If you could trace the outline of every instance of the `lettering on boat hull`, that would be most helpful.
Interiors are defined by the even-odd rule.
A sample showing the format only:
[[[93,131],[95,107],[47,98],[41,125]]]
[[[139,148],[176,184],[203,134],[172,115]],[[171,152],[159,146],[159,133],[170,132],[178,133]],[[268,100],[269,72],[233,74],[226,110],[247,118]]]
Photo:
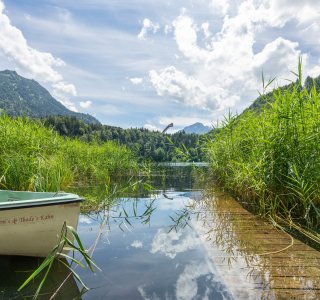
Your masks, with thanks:
[[[68,203],[60,205],[53,205],[10,210],[0,211],[0,255],[40,256],[45,257],[59,241],[59,235],[64,222],[73,227],[77,228],[79,214],[80,212],[80,203]]]
[[[19,217],[14,217],[10,219],[0,219],[0,226],[3,225],[14,225],[24,223],[29,223],[27,224],[33,223],[51,220],[54,219],[54,215],[52,214],[46,214],[48,215],[44,215],[34,216],[36,215],[29,216]]]

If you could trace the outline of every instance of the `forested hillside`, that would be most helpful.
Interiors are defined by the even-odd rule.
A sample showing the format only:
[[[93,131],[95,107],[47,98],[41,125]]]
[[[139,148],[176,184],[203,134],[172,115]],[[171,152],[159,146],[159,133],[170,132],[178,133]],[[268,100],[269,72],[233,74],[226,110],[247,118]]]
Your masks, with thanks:
[[[27,116],[33,118],[45,117],[51,115],[73,116],[87,123],[99,124],[99,121],[90,115],[81,113],[74,112],[68,109],[55,99],[50,94],[47,90],[34,80],[27,79],[19,75],[14,71],[4,70],[6,71],[0,71],[0,109],[4,110],[8,116]]]
[[[137,128],[123,129],[123,128],[97,124],[87,124],[73,117],[55,116],[51,116],[42,120],[47,127],[51,127],[63,136],[78,138],[81,140],[89,142],[92,141],[116,141],[121,145],[125,145],[136,152],[140,159],[145,159],[157,162],[179,161],[184,160],[197,162],[203,160],[203,153],[200,148],[200,144],[204,137],[203,135],[193,134],[187,134],[182,131],[171,135],[152,131],[142,128]]]

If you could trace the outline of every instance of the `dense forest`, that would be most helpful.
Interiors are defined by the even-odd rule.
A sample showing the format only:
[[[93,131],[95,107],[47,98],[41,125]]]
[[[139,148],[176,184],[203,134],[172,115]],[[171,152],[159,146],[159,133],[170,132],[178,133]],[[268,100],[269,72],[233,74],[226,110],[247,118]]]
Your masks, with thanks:
[[[126,129],[106,125],[96,124],[87,124],[75,117],[65,116],[50,116],[42,120],[45,126],[52,128],[62,136],[76,138],[86,142],[98,142],[113,141],[121,145],[125,145],[136,153],[140,161],[143,160],[148,160],[156,162],[192,161],[196,162],[204,160],[204,154],[201,148],[201,145],[205,138],[205,135],[191,134],[187,134],[182,131],[172,134],[163,134],[159,132],[152,131],[142,128],[134,128]]]

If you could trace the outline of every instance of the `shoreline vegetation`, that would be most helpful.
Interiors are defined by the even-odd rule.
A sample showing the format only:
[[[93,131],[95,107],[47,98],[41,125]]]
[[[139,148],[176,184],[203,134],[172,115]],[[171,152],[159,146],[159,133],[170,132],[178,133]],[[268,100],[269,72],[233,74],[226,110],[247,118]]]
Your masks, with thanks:
[[[279,88],[268,94],[260,97],[265,103],[257,110],[247,110],[239,116],[229,114],[225,119],[221,127],[213,133],[206,143],[206,150],[212,174],[217,183],[256,213],[269,217],[277,223],[303,234],[318,244],[320,244],[320,145],[320,94],[315,83],[303,86],[302,79],[301,63],[300,61],[297,81],[286,88]]]
[[[45,127],[40,121],[26,118],[12,118],[1,113],[0,118],[0,189],[43,191],[60,191],[65,189],[71,185],[78,185],[82,183],[95,182],[110,183],[111,176],[118,176],[124,174],[129,175],[138,171],[138,165],[137,160],[133,152],[126,147],[118,145],[113,142],[98,143],[94,141],[86,142],[75,139],[61,137],[54,131]]]
[[[82,141],[87,142],[95,141],[99,143],[103,143],[107,141],[112,141],[120,145],[125,146],[133,151],[136,155],[139,162],[149,161],[158,163],[163,162],[179,162],[186,160],[193,162],[201,162],[204,158],[204,153],[202,150],[205,134],[186,133],[182,130],[172,134],[165,134],[157,131],[153,131],[143,128],[133,128],[123,129],[123,128],[99,124],[88,124],[72,116],[50,116],[42,119],[43,124],[48,128],[53,129],[63,137],[76,138]]]

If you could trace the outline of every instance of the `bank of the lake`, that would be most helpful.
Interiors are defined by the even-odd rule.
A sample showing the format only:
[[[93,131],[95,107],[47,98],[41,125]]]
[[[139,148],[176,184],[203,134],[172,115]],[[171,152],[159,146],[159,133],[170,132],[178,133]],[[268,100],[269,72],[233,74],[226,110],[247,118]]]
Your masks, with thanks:
[[[228,116],[222,127],[213,134],[207,144],[207,152],[213,175],[217,183],[226,189],[256,212],[276,218],[281,218],[286,224],[295,227],[320,243],[319,231],[320,227],[320,106],[320,95],[315,85],[307,88],[301,86],[301,77],[297,82],[284,89],[277,89],[264,100],[265,104],[258,110],[248,110],[240,116]]]
[[[44,191],[57,191],[64,190],[70,185],[92,182],[102,182],[106,184],[110,181],[112,175],[129,174],[137,170],[137,161],[133,152],[124,146],[120,146],[112,142],[99,143],[94,141],[90,142],[86,142],[76,139],[64,138],[60,136],[54,131],[45,127],[39,120],[34,120],[26,118],[11,118],[1,113],[0,120],[0,189]]]

